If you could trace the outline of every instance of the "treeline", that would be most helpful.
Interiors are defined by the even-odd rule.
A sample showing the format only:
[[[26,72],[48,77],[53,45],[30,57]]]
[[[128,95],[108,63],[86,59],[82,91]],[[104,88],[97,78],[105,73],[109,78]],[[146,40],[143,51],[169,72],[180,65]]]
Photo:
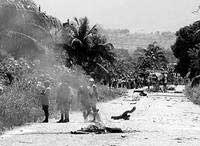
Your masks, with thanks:
[[[148,46],[151,43],[155,41],[163,48],[167,50],[171,48],[171,45],[173,45],[176,39],[176,37],[174,33],[172,32],[161,32],[143,33],[132,33],[130,32],[126,29],[111,29],[107,30],[104,30],[105,34],[107,35],[109,39],[108,40],[118,49],[126,49],[130,52],[128,53],[132,53],[138,48],[144,48]]]
[[[200,86],[199,87],[200,81],[200,38],[200,21],[197,21],[192,24],[183,27],[179,29],[176,33],[176,37],[177,37],[176,41],[172,47],[172,50],[174,54],[178,61],[177,60],[177,64],[175,67],[175,71],[179,73],[183,77],[189,80],[190,81],[186,88],[186,95],[195,103],[200,104],[200,100],[199,98],[200,94],[199,90]]]
[[[183,77],[186,76],[190,78],[191,79],[196,76],[200,74],[200,66],[199,62],[200,54],[200,45],[199,47],[200,39],[199,40],[200,32],[200,21],[196,21],[196,22],[188,26],[186,26],[177,31],[176,34],[177,38],[176,41],[172,47],[172,49],[176,58],[178,59],[178,63],[176,67],[176,71],[180,73]]]

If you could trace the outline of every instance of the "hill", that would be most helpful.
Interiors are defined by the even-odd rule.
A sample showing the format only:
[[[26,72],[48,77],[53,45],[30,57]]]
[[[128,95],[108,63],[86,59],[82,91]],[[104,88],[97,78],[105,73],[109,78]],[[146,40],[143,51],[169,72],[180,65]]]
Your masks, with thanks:
[[[0,28],[0,56],[12,56],[16,58],[24,57],[25,56],[29,58],[34,58],[40,55],[45,53],[47,51],[45,46],[50,45],[54,40],[54,33],[62,27],[61,23],[58,19],[48,15],[45,13],[40,11],[40,8],[31,0],[12,0],[14,1],[6,0],[0,0],[0,21],[1,19]]]
[[[146,33],[130,33],[129,30],[125,29],[119,29],[111,30],[113,29],[108,29],[104,31],[108,38],[108,41],[112,43],[115,47],[117,49],[126,49],[132,54],[136,49],[141,47],[144,48],[149,44],[155,42],[155,41],[162,47],[166,49],[170,49],[170,46],[174,43],[176,38],[175,33],[169,32],[164,32]]]

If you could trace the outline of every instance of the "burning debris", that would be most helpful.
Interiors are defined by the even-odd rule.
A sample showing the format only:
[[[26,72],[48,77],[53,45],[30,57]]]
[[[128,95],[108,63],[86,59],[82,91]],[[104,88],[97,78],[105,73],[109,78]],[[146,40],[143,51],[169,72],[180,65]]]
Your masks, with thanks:
[[[72,131],[71,134],[91,134],[89,133],[99,134],[114,133],[123,133],[122,129],[120,128],[114,128],[103,126],[102,124],[98,123],[94,124],[92,124],[88,126],[85,128],[81,128],[81,129],[76,131]]]
[[[111,119],[118,120],[120,119],[129,120],[130,116],[129,113],[131,113],[135,111],[136,109],[136,107],[134,107],[130,110],[128,110],[124,112],[124,113],[119,116],[112,116]]]

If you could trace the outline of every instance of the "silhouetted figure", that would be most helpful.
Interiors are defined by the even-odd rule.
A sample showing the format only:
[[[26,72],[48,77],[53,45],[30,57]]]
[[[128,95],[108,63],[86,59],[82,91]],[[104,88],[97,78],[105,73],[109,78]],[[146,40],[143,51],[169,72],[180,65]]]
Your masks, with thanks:
[[[162,80],[163,88],[163,92],[166,92],[167,90],[167,74],[164,74],[163,72]]]
[[[41,12],[41,6],[39,4],[39,12]]]
[[[47,123],[49,118],[49,103],[50,89],[51,91],[50,87],[50,83],[49,81],[45,81],[44,84],[45,85],[40,85],[41,89],[40,94],[40,99],[43,111],[44,111],[45,118],[43,122],[43,123]]]
[[[151,82],[151,78],[152,77],[148,76],[146,81],[147,83],[148,89],[148,93],[150,90]]]

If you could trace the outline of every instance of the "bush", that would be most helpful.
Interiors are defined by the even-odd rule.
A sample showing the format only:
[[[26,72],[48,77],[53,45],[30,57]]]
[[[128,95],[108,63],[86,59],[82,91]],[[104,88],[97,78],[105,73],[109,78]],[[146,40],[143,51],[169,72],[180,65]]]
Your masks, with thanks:
[[[187,85],[185,88],[185,94],[188,98],[190,100],[194,103],[196,104],[200,104],[200,85],[192,88],[190,85]]]
[[[34,121],[36,116],[38,117],[43,115],[42,114],[40,110],[37,110],[38,108],[37,100],[34,95],[34,93],[31,89],[31,85],[28,89],[22,89],[24,88],[18,81],[11,86],[7,87],[5,93],[0,96],[0,121],[2,122],[2,126],[1,129],[13,127],[14,126],[18,126],[24,124],[24,123]]]
[[[14,126],[19,126],[24,124],[25,123],[30,122],[34,122],[44,116],[43,112],[41,109],[40,100],[39,102],[37,86],[38,81],[42,81],[48,79],[49,77],[38,70],[26,60],[22,59],[16,60],[13,58],[5,58],[1,63],[0,61],[1,78],[1,82],[0,86],[3,87],[3,92],[0,96],[0,131],[5,129],[7,128],[11,128]],[[50,99],[51,101],[50,109],[50,113],[54,113],[55,109],[55,104],[54,99]],[[5,74],[8,73],[12,76],[12,81],[11,83]]]

